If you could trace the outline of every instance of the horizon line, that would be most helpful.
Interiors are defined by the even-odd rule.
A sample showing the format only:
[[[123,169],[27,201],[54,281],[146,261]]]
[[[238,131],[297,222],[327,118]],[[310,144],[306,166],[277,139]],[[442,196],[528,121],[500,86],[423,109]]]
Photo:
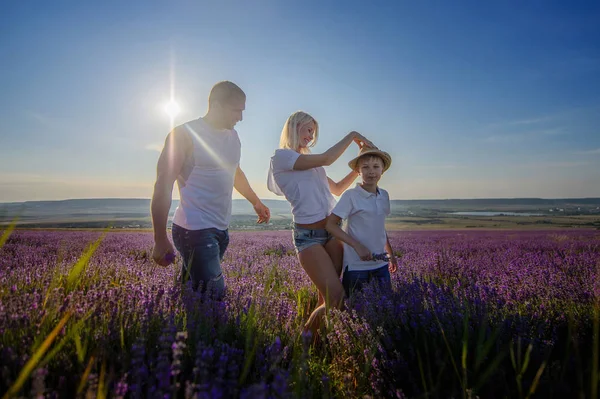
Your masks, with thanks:
[[[408,199],[396,198],[390,198],[391,201],[454,201],[477,200],[559,200],[586,200],[595,199],[600,200],[600,197],[473,197],[471,198],[412,198]],[[58,202],[77,201],[110,200],[144,200],[151,201],[151,198],[145,198],[137,197],[133,198],[123,197],[94,197],[90,198],[68,198],[64,199],[36,200],[14,201],[0,201],[0,205],[22,204],[26,203],[43,202]],[[261,201],[272,201],[289,202],[284,199],[260,198]],[[232,198],[232,200],[248,201],[245,198]],[[175,198],[171,201],[178,201],[181,199]]]

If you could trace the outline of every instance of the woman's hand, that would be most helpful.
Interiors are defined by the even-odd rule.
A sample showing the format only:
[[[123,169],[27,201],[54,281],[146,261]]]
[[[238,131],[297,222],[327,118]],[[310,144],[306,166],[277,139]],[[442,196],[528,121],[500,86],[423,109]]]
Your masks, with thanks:
[[[353,137],[353,141],[358,145],[360,151],[364,146],[376,148],[374,144],[369,140],[359,133],[355,131],[354,131],[350,133]]]

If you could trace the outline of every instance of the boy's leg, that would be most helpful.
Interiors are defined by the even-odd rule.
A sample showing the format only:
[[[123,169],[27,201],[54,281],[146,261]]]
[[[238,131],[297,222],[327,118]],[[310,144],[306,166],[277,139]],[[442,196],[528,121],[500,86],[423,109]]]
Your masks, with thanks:
[[[371,278],[376,281],[379,287],[383,290],[387,290],[392,291],[391,276],[389,272],[389,269],[387,265],[382,267],[375,270],[371,272]]]
[[[348,271],[346,267],[343,276],[342,283],[347,297],[351,297],[354,293],[362,289],[363,285],[369,282],[369,271]]]

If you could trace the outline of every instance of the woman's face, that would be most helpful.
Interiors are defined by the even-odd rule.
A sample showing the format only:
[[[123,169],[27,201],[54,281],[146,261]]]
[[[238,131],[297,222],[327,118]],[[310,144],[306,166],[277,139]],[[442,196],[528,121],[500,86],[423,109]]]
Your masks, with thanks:
[[[300,148],[304,148],[308,147],[313,140],[316,127],[315,121],[310,121],[298,127],[298,132],[299,144]]]

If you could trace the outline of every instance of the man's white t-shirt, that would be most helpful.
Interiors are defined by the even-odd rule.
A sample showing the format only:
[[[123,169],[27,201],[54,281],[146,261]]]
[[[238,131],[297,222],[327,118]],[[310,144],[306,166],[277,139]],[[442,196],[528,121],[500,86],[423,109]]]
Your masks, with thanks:
[[[331,213],[348,220],[344,228],[345,232],[365,246],[373,253],[384,253],[387,239],[385,227],[385,219],[390,213],[390,202],[388,192],[378,187],[377,193],[369,193],[358,184],[353,188],[345,191]],[[349,245],[344,243],[343,265],[350,271],[372,270],[384,266],[388,263],[380,260],[362,261],[354,249]]]
[[[330,192],[328,179],[324,168],[320,167],[303,170],[293,170],[295,163],[301,154],[291,149],[277,149],[271,159],[267,182],[268,189],[277,195],[283,195],[290,202],[294,223],[311,224],[324,219],[328,216],[335,205],[335,200]]]
[[[177,225],[189,230],[197,230],[211,228],[223,230],[228,228],[231,216],[232,196],[235,174],[240,162],[241,150],[241,144],[237,133],[234,129],[228,130],[219,130],[212,127],[201,118],[176,127],[183,130],[192,138],[193,150],[190,155],[184,162],[182,172],[177,179],[180,196],[180,203],[175,212],[173,222]]]

